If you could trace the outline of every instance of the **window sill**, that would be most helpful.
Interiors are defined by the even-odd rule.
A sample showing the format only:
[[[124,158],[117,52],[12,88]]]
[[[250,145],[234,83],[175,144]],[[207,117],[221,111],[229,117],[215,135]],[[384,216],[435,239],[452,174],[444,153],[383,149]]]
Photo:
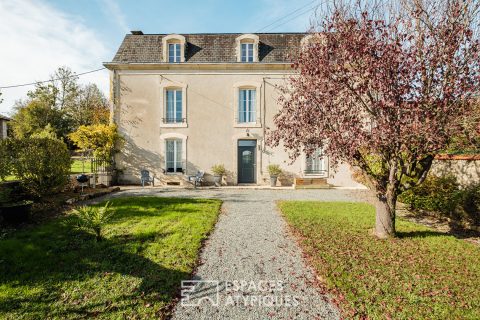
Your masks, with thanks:
[[[183,123],[162,123],[160,124],[160,128],[187,128],[188,126],[189,125],[185,122]]]
[[[184,173],[180,172],[167,172],[163,174],[166,174],[164,175],[179,176],[184,175]]]
[[[235,122],[234,127],[239,128],[257,128],[262,127],[261,123],[257,122],[250,122],[248,123],[236,123]]]
[[[303,173],[303,177],[314,178],[328,178],[328,173]]]

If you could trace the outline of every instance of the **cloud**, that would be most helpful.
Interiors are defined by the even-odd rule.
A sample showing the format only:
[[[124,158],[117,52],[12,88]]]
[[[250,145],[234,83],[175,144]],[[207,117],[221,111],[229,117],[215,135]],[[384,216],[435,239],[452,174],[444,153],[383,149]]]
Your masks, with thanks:
[[[103,8],[106,16],[110,17],[122,30],[124,33],[128,33],[129,29],[126,19],[119,6],[118,7],[118,3],[113,0],[101,0],[102,5],[103,3]]]
[[[0,5],[0,20],[2,24],[0,31],[0,86],[4,86],[46,80],[59,66],[67,66],[78,73],[100,68],[102,61],[110,60],[110,52],[97,34],[83,23],[79,17],[69,15],[55,8],[41,0],[1,0]],[[26,96],[27,91],[33,87],[23,87],[19,88],[2,90],[4,100],[0,107],[0,113],[9,113],[15,101]],[[96,83],[104,92],[108,92],[108,71],[102,71],[79,78],[81,83],[92,82]]]

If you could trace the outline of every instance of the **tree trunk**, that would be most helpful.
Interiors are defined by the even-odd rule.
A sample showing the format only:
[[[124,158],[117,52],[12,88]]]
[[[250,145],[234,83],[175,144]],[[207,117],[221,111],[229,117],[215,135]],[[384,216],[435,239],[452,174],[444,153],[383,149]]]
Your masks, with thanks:
[[[395,216],[396,198],[396,194],[392,190],[388,190],[386,195],[380,195],[377,197],[376,208],[376,213],[375,234],[379,239],[384,239],[395,236]]]

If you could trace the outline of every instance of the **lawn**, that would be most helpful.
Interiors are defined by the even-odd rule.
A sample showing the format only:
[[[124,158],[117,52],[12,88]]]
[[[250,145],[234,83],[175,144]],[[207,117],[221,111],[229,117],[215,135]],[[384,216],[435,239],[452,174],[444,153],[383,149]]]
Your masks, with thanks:
[[[299,237],[301,245],[308,256],[322,281],[338,300],[346,318],[395,319],[480,319],[480,247],[410,222],[397,219],[398,238],[383,241],[375,239],[370,232],[374,225],[374,207],[364,203],[290,202],[281,202],[279,206],[288,223]]]
[[[117,319],[162,318],[166,316],[174,298],[178,292],[181,280],[189,278],[195,266],[202,242],[213,228],[219,213],[221,202],[217,200],[142,197],[116,199],[111,203],[117,214],[105,230],[105,241],[96,243],[93,235],[70,228],[63,217],[42,225],[16,232],[0,240],[0,318],[15,319],[60,319],[97,317],[103,319]]]
[[[82,165],[82,161],[77,159],[72,160],[71,170],[70,174],[90,173],[91,171],[91,161],[87,159],[84,163],[84,168]],[[16,176],[7,176],[4,181],[9,181],[16,180]],[[0,181],[2,181],[1,178]]]
[[[83,161],[75,159],[76,160],[73,160],[71,168],[71,174],[86,173],[90,173],[91,171],[91,161],[89,160]],[[82,165],[82,161],[84,165],[84,171],[81,169],[83,169]]]

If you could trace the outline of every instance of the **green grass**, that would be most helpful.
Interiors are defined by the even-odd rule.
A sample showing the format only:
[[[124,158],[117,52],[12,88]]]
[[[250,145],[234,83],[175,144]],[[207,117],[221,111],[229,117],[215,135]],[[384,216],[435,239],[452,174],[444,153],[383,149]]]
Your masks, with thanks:
[[[82,163],[83,161],[79,160],[73,160],[71,168],[71,174],[84,173],[82,172],[89,173],[91,172],[91,161],[89,160],[84,161],[84,166],[84,171],[82,171]]]
[[[101,319],[116,319],[163,318],[183,279],[189,279],[195,265],[202,242],[213,228],[219,213],[221,202],[217,200],[141,197],[112,200],[112,206],[118,213],[104,231],[105,241],[96,243],[93,235],[70,228],[61,218],[43,225],[16,232],[0,240],[0,319],[60,319],[97,317]]]
[[[287,221],[300,237],[302,246],[312,262],[320,277],[339,302],[346,318],[392,319],[480,319],[480,247],[410,222],[397,219],[398,238],[386,240],[376,240],[370,232],[374,225],[374,207],[363,203],[280,202],[279,206]]]
[[[87,159],[84,163],[84,171],[82,171],[82,161],[80,160],[75,159],[72,161],[71,170],[71,174],[89,173],[91,172],[91,161]],[[7,176],[3,181],[9,181],[16,180],[16,176]]]

